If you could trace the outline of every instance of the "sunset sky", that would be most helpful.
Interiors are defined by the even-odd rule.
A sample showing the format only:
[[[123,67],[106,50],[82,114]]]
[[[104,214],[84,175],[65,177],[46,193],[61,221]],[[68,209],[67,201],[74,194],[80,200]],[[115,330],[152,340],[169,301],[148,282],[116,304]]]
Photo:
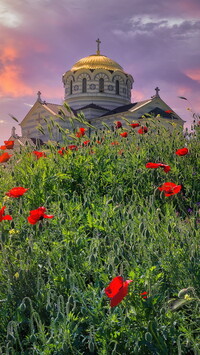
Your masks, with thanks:
[[[80,59],[96,52],[96,40],[99,36],[101,43],[101,53],[118,62],[134,79],[132,95],[132,102],[136,102],[150,97],[155,94],[155,87],[159,85],[161,98],[180,116],[187,121],[188,127],[192,120],[191,113],[186,107],[192,108],[194,112],[200,112],[200,0],[64,0],[0,0],[0,143],[9,138],[12,125],[16,127],[16,132],[21,135],[20,127],[8,114],[14,115],[20,122],[36,100],[36,94],[39,89],[42,93],[42,99],[54,103],[63,103],[64,91],[61,79],[63,73],[71,68],[74,63]],[[177,96],[185,96],[189,101],[182,100]]]

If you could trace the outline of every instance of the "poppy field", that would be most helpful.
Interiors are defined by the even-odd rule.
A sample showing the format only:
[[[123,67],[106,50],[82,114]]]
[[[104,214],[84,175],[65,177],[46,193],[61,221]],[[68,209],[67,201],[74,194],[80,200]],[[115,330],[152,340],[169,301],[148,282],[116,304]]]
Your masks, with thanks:
[[[74,355],[94,354],[109,355],[198,355],[200,351],[200,170],[199,154],[200,150],[199,131],[200,127],[196,125],[193,135],[188,138],[176,124],[172,122],[170,131],[149,118],[142,124],[117,120],[115,129],[111,131],[106,128],[89,134],[89,127],[80,125],[74,134],[66,138],[62,146],[49,143],[34,150],[27,146],[20,151],[9,153],[11,142],[7,141],[0,151],[0,171],[1,177],[0,196],[0,354],[18,355]]]

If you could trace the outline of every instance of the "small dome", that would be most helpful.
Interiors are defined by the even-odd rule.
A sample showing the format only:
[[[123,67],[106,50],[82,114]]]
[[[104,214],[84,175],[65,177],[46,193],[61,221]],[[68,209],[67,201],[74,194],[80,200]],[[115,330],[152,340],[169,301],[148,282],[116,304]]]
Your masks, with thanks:
[[[117,63],[113,60],[109,58],[106,56],[98,54],[94,54],[89,56],[88,56],[79,60],[79,61],[75,63],[71,69],[72,72],[82,69],[92,69],[90,70],[99,69],[103,69],[115,71],[119,71],[124,72],[123,68]]]

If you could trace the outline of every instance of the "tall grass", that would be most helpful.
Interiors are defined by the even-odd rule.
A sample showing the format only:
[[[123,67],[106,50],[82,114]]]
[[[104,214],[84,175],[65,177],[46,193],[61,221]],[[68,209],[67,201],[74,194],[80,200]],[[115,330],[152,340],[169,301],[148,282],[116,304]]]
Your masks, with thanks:
[[[126,139],[119,136],[120,130],[96,132],[92,135],[88,146],[81,145],[87,136],[73,141],[66,138],[66,146],[75,142],[80,148],[76,151],[69,150],[61,157],[53,146],[46,148],[47,157],[36,160],[28,148],[12,157],[7,163],[0,166],[1,182],[0,189],[2,206],[7,206],[6,212],[13,216],[13,221],[1,221],[0,260],[0,354],[56,354],[84,354],[121,355],[125,354],[198,355],[200,351],[199,297],[200,277],[199,229],[200,223],[199,208],[200,164],[199,159],[200,143],[196,136],[187,141],[180,130],[172,125],[171,131],[151,125],[147,134],[139,135],[132,130]],[[117,306],[110,309],[109,301],[103,290],[116,275],[122,275],[124,279],[132,279],[127,297]],[[35,226],[27,222],[29,211],[45,205],[48,214],[54,214],[53,219],[39,221]],[[183,185],[181,193],[166,198],[157,188],[167,181]],[[18,198],[7,198],[4,194],[17,185],[29,188],[29,192]],[[171,171],[166,174],[162,169],[148,169],[144,166],[148,162],[161,162],[171,166]],[[189,155],[177,156],[174,151],[185,146],[189,148]],[[148,299],[143,299],[140,294],[148,291]],[[179,291],[188,288],[182,295],[178,297]],[[118,145],[110,144],[117,141]]]

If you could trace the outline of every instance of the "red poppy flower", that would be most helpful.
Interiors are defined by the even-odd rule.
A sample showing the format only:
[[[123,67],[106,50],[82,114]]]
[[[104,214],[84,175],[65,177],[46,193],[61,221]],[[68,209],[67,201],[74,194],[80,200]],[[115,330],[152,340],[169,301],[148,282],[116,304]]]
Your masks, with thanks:
[[[122,128],[122,123],[120,121],[116,121],[115,124],[116,126],[115,127],[116,129],[121,128]]]
[[[36,157],[38,159],[42,157],[46,157],[46,154],[44,152],[34,151],[32,152]]]
[[[90,140],[87,140],[83,142],[83,145],[87,146],[90,142]]]
[[[0,156],[0,163],[3,163],[8,161],[12,155],[11,155],[6,152],[4,153]]]
[[[79,128],[79,130],[84,136],[86,129],[85,128]]]
[[[111,298],[110,305],[112,307],[117,306],[123,299],[128,293],[128,285],[134,280],[126,280],[125,282],[121,276],[116,276],[105,289],[105,292],[108,297]]]
[[[2,150],[6,150],[7,149],[5,145],[1,145],[3,146],[0,146],[1,151]]]
[[[164,195],[167,196],[169,196],[179,193],[182,188],[182,186],[181,185],[177,185],[171,182],[167,182],[162,185],[162,186],[158,188],[160,191],[164,191]]]
[[[148,128],[146,126],[142,126],[138,131],[139,134],[144,134],[148,132]]]
[[[126,132],[122,132],[124,133],[120,133],[120,136],[124,137],[125,139],[128,135],[128,133]]]
[[[180,156],[184,156],[184,155],[188,154],[189,151],[188,148],[180,148],[182,149],[178,149],[175,154]]]
[[[166,173],[170,171],[171,169],[172,168],[168,165],[164,164],[160,164],[160,168],[161,166]]]
[[[129,125],[133,128],[139,127],[141,125],[138,123],[133,123]]]
[[[61,155],[64,155],[64,152],[66,152],[65,149],[65,147],[63,147],[57,152]]]
[[[21,196],[29,190],[29,188],[18,187],[14,187],[16,188],[13,188],[6,193],[6,195],[10,197],[17,198]]]
[[[7,149],[13,149],[14,143],[14,141],[10,140],[12,141],[4,141],[6,148]]]
[[[174,112],[171,110],[166,110],[165,113],[169,113],[169,114]]]
[[[3,220],[12,220],[12,217],[9,215],[5,215],[5,211],[6,207],[4,205],[0,210],[0,222]]]
[[[159,167],[163,168],[163,169],[166,173],[170,171],[171,169],[172,168],[168,165],[160,163],[152,163],[150,162],[146,164],[146,168],[159,168]]]
[[[29,223],[34,225],[35,224],[39,221],[45,218],[49,218],[49,219],[54,217],[54,215],[47,215],[45,214],[46,210],[46,208],[44,207],[40,207],[35,210],[30,211],[30,216],[27,217],[27,219]]]
[[[158,168],[160,165],[157,163],[152,163],[150,162],[146,164],[146,168]]]
[[[78,149],[77,145],[70,145],[69,144],[68,149],[73,151],[74,150],[78,150]]]
[[[76,134],[76,137],[80,138],[81,137],[85,135],[85,133],[86,129],[84,128],[79,128],[79,129]]]
[[[115,141],[110,144],[112,145],[119,145],[119,142]]]
[[[144,293],[140,293],[140,295],[143,299],[147,299],[148,292],[142,292]]]

